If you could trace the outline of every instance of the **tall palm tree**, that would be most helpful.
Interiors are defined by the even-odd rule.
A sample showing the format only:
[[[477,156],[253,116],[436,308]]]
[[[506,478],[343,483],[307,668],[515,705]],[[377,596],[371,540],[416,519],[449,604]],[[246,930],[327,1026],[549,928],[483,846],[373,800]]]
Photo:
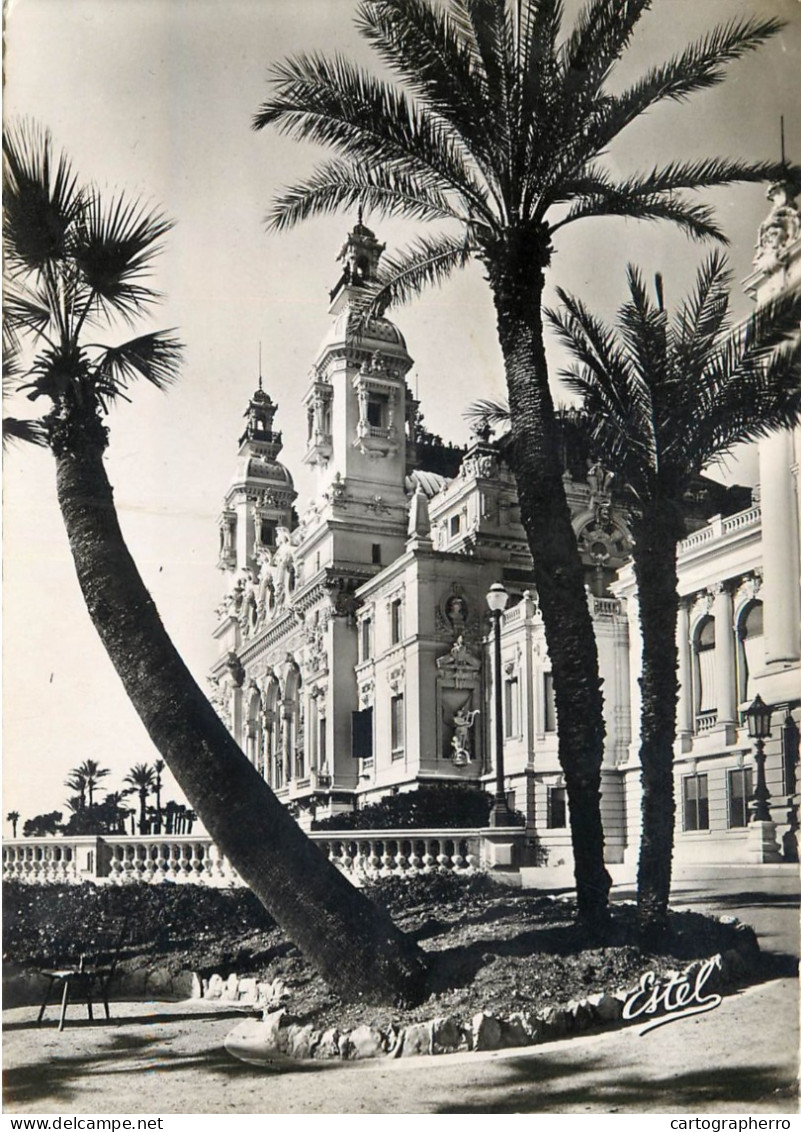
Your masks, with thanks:
[[[15,840],[17,836],[17,828],[20,815],[18,811],[12,810],[7,814],[6,819],[12,826],[12,835]]]
[[[559,725],[559,754],[567,785],[580,915],[604,920],[610,880],[604,866],[599,797],[604,730],[596,648],[585,596],[583,573],[564,490],[543,339],[542,296],[556,234],[583,218],[605,216],[669,220],[694,239],[723,238],[710,209],[683,196],[683,191],[775,176],[776,167],[715,158],[669,164],[646,173],[617,178],[602,161],[606,150],[629,124],[661,101],[680,101],[723,80],[725,65],[758,46],[781,27],[775,20],[733,20],[649,71],[630,87],[614,94],[606,84],[651,0],[587,0],[573,29],[563,33],[563,0],[367,0],[358,7],[357,26],[401,84],[380,80],[338,56],[303,55],[273,67],[271,94],[253,119],[256,129],[273,126],[286,135],[332,147],[338,156],[319,166],[308,180],[285,191],[273,204],[268,225],[280,231],[312,216],[359,205],[378,212],[445,225],[386,262],[378,285],[368,292],[373,312],[406,300],[474,258],[481,261],[493,300],[512,417],[512,454],[523,525],[527,533],[552,664]]]
[[[74,773],[81,776],[85,782],[86,789],[88,797],[88,803],[90,810],[94,803],[94,791],[99,780],[109,775],[111,771],[107,768],[102,768],[97,761],[91,759],[87,759],[77,768]]]
[[[155,773],[154,768],[144,763],[136,763],[122,780],[131,786],[133,792],[138,793],[140,810],[139,815],[139,832],[143,835],[148,832],[147,811],[147,798],[153,790],[155,782]]]
[[[632,511],[633,555],[642,636],[641,723],[642,836],[638,874],[638,902],[641,927],[655,937],[666,930],[674,824],[673,759],[678,689],[676,632],[678,611],[677,547],[684,534],[683,501],[701,469],[736,445],[801,420],[801,290],[773,299],[732,330],[729,326],[729,276],[724,257],[714,254],[700,267],[693,292],[670,317],[664,305],[661,280],[658,276],[654,298],[649,297],[638,269],[628,267],[629,300],[619,310],[616,328],[608,327],[575,298],[559,290],[562,309],[547,314],[576,361],[560,375],[582,396],[598,454],[628,493]]]
[[[70,774],[63,784],[70,790],[78,792],[75,800],[78,808],[83,809],[86,804],[87,782],[86,777],[78,767],[70,772]]]
[[[211,837],[294,942],[342,997],[362,996],[366,1001],[410,1000],[422,995],[427,966],[419,947],[321,855],[245,757],[177,654],[124,542],[103,460],[107,444],[106,412],[138,377],[163,390],[177,375],[182,348],[172,333],[157,330],[109,347],[87,339],[89,328],[100,324],[112,329],[141,317],[158,297],[147,279],[170,222],[122,195],[105,203],[94,189],[79,185],[66,156],[55,154],[50,136],[33,126],[10,127],[4,138],[5,327],[7,336],[30,355],[20,375],[32,399],[47,397],[51,407],[40,423],[55,459],[57,495],[79,581],[90,617],[141,720]]]
[[[157,759],[154,763],[154,784],[153,791],[155,795],[155,806],[156,816],[154,833],[160,833],[162,821],[161,803],[162,773],[166,765],[162,759]]]

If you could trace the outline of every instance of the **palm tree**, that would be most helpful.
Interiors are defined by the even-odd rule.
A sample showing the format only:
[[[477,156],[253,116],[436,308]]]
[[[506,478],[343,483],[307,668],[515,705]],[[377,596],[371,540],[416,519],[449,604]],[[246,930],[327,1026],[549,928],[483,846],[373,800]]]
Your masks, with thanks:
[[[108,776],[111,771],[107,768],[102,768],[95,760],[87,759],[72,773],[79,776],[85,781],[85,785],[88,796],[88,804],[91,809],[94,804],[94,791],[99,779]]]
[[[86,804],[87,780],[79,767],[70,772],[69,777],[65,780],[64,784],[69,790],[77,792],[77,797],[73,799],[78,809],[83,809]]]
[[[12,810],[7,815],[6,820],[12,824],[12,835],[15,840],[17,836],[17,828],[20,815],[18,811]]]
[[[144,763],[136,763],[122,780],[131,786],[131,792],[138,792],[140,809],[139,820],[139,832],[143,835],[148,832],[147,811],[147,798],[154,788],[155,776],[154,768]]]
[[[344,997],[362,996],[367,1001],[411,1000],[422,995],[427,967],[420,948],[319,853],[245,757],[175,651],[124,541],[103,461],[108,435],[104,416],[137,377],[164,389],[177,375],[182,348],[171,332],[148,332],[113,346],[86,341],[89,326],[133,323],[158,297],[146,281],[170,221],[121,195],[105,203],[94,189],[80,186],[65,155],[56,156],[49,135],[32,126],[10,127],[4,138],[5,329],[9,338],[33,351],[22,375],[31,399],[47,397],[51,408],[40,421],[55,459],[57,495],[80,585],[93,624],[151,738],[211,837],[275,918],[333,988]]]
[[[629,300],[621,307],[614,330],[592,315],[580,301],[560,290],[561,310],[547,314],[576,361],[560,375],[582,396],[598,454],[628,492],[632,511],[633,555],[642,636],[641,723],[642,836],[638,875],[639,922],[647,935],[657,937],[666,930],[674,828],[673,759],[678,689],[676,632],[678,611],[677,546],[684,533],[682,504],[693,482],[705,466],[737,445],[801,420],[801,291],[782,296],[762,306],[742,325],[729,329],[729,276],[724,257],[714,254],[700,268],[694,290],[671,318],[665,308],[660,277],[651,300],[636,267],[628,267]]]
[[[162,773],[166,765],[162,759],[157,759],[154,763],[154,785],[153,790],[156,802],[155,813],[154,832],[158,834],[161,830],[162,819],[161,806]]]
[[[775,176],[777,167],[713,158],[669,165],[620,179],[601,163],[604,153],[625,127],[661,101],[677,101],[723,81],[725,65],[758,46],[781,27],[776,20],[731,20],[617,94],[605,85],[651,0],[588,0],[572,30],[563,35],[561,0],[367,0],[358,7],[357,27],[404,86],[377,79],[340,57],[300,56],[272,68],[272,93],[253,119],[255,128],[274,126],[286,135],[332,147],[338,156],[319,166],[308,180],[285,191],[273,204],[268,226],[282,231],[312,216],[358,205],[385,214],[444,224],[442,232],[421,238],[386,263],[375,287],[365,289],[370,314],[407,299],[474,258],[482,263],[493,301],[511,411],[511,456],[552,663],[559,725],[559,753],[568,791],[579,910],[584,919],[604,921],[610,880],[604,866],[599,797],[604,730],[596,648],[584,591],[584,578],[564,490],[543,338],[542,297],[556,233],[584,218],[614,215],[672,221],[694,239],[723,238],[710,209],[683,196],[683,191]]]

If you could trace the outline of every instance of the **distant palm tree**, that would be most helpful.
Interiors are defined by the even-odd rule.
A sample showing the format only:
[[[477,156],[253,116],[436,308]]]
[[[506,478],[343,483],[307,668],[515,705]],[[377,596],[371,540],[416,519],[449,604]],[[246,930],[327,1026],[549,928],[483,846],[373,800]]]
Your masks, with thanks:
[[[6,820],[12,824],[12,835],[15,840],[17,836],[17,827],[20,816],[19,812],[12,810],[7,815]]]
[[[138,763],[133,766],[123,780],[132,787],[132,792],[137,792],[139,797],[140,812],[139,821],[139,832],[144,835],[148,832],[147,811],[147,798],[154,788],[155,780],[154,768],[144,763]]]
[[[91,809],[94,803],[94,790],[97,784],[100,779],[109,775],[111,771],[107,768],[102,768],[95,760],[87,759],[75,769],[73,773],[80,776],[85,780],[86,788],[88,795],[88,804]]]
[[[77,792],[77,804],[79,809],[83,809],[86,804],[87,779],[79,767],[70,772],[69,777],[65,780],[64,785],[70,790]]]
[[[511,409],[511,459],[553,668],[560,758],[567,785],[579,910],[584,919],[605,921],[610,879],[604,867],[599,797],[604,731],[596,646],[584,590],[584,574],[563,485],[558,433],[544,347],[542,299],[556,234],[579,219],[607,216],[669,220],[694,238],[723,238],[709,208],[683,197],[683,191],[775,177],[777,167],[713,158],[673,162],[644,174],[619,177],[603,157],[620,132],[660,102],[677,101],[722,82],[726,65],[758,46],[782,26],[775,20],[730,20],[623,90],[606,85],[652,0],[587,0],[572,31],[562,32],[563,0],[365,0],[358,9],[357,26],[401,84],[378,79],[341,57],[300,56],[272,68],[272,93],[254,117],[255,128],[274,126],[286,135],[330,147],[338,155],[275,200],[268,222],[273,229],[286,229],[309,217],[359,205],[386,214],[446,225],[388,261],[374,286],[365,289],[373,314],[415,295],[426,285],[439,283],[472,258],[481,261],[493,302]]]
[[[165,768],[165,762],[161,759],[156,759],[153,766],[154,772],[155,815],[155,833],[160,833],[162,822],[161,803],[162,773]]]
[[[725,259],[713,254],[700,269],[693,292],[670,317],[664,303],[660,276],[652,300],[636,267],[628,267],[629,300],[620,308],[616,328],[607,326],[574,297],[560,290],[561,309],[547,314],[576,361],[560,375],[583,399],[598,456],[628,494],[632,515],[633,559],[642,634],[641,719],[642,834],[638,879],[638,904],[641,927],[655,936],[666,930],[674,829],[673,746],[676,732],[677,670],[677,546],[684,534],[683,499],[703,468],[738,444],[801,421],[801,289],[771,300],[735,329],[729,329],[729,276]]]

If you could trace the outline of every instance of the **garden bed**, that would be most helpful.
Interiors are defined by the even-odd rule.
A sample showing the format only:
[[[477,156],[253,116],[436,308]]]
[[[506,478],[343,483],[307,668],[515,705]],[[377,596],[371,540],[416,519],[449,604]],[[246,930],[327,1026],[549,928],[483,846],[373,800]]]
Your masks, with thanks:
[[[663,977],[694,960],[732,951],[758,953],[751,930],[692,912],[673,913],[670,937],[659,954],[638,946],[633,904],[613,905],[610,928],[602,940],[590,939],[576,923],[572,901],[501,887],[487,877],[460,878],[436,876],[380,882],[366,891],[386,906],[401,929],[414,936],[431,958],[429,993],[424,1003],[409,1009],[371,1007],[338,999],[247,890],[220,891],[192,886],[60,887],[5,885],[4,962],[21,971],[66,960],[91,947],[92,927],[107,913],[117,914],[136,903],[132,929],[123,957],[118,993],[188,996],[193,980],[196,994],[238,1003],[251,1011],[284,1009],[283,1023],[321,1033],[335,1029],[340,1034],[368,1027],[385,1034],[445,1016],[468,1035],[477,1014],[507,1019],[606,996],[607,1001],[636,987],[644,971]]]

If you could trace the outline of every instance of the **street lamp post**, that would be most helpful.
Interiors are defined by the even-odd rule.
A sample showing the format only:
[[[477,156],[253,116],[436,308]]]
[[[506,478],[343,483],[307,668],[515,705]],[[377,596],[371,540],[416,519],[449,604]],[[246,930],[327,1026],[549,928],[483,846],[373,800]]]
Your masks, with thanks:
[[[769,805],[770,795],[766,784],[765,767],[766,756],[764,751],[765,741],[771,734],[770,728],[772,709],[757,695],[753,702],[744,714],[747,722],[749,737],[755,741],[755,759],[757,774],[756,786],[753,797],[752,821],[767,822],[772,821]]]
[[[495,707],[495,751],[496,787],[494,803],[489,819],[490,827],[507,827],[512,824],[511,815],[508,808],[504,784],[504,743],[503,720],[503,695],[501,677],[501,618],[508,602],[509,595],[501,583],[494,583],[490,588],[486,598],[494,625],[494,685]]]

